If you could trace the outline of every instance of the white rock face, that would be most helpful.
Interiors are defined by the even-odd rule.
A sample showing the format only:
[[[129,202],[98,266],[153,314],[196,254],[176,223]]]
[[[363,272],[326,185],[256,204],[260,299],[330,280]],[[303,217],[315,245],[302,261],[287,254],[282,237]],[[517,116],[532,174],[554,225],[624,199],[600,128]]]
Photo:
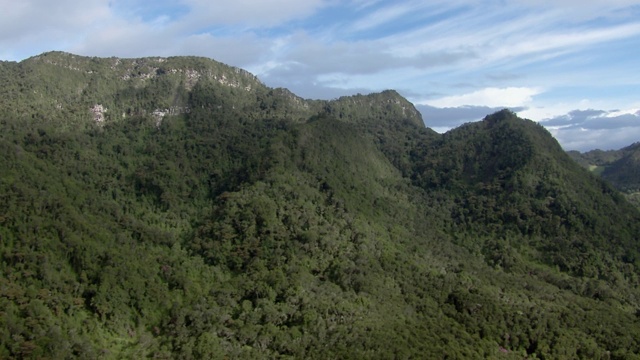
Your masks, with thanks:
[[[167,109],[155,109],[152,113],[153,119],[154,117],[156,127],[160,126],[164,117],[168,115],[171,116],[188,113],[190,112],[190,107],[171,107]]]
[[[104,114],[104,113],[108,110],[102,106],[104,105],[98,104],[94,104],[90,109],[93,115],[93,119],[96,123],[101,124],[103,124],[105,119]]]

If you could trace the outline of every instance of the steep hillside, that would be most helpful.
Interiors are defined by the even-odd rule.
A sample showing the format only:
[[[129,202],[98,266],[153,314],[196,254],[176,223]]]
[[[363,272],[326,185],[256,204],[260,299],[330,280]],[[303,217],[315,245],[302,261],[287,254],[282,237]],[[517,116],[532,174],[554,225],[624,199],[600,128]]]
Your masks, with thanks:
[[[609,186],[571,161],[544,129],[505,110],[441,136],[425,127],[414,107],[394,91],[322,101],[301,99],[285,89],[270,89],[244,71],[202,58],[97,59],[49,52],[20,63],[0,63],[0,77],[3,83],[0,114],[0,282],[0,358],[66,358],[99,359],[146,358],[355,358],[632,358],[640,353],[640,262],[637,257],[640,214]]]
[[[445,134],[440,142],[424,155],[424,161],[418,161],[415,182],[427,189],[444,192],[457,203],[451,212],[458,228],[468,229],[472,238],[483,233],[501,237],[525,236],[524,242],[530,246],[529,256],[579,276],[603,277],[613,262],[622,261],[620,272],[625,267],[624,263],[634,263],[639,260],[637,250],[633,248],[640,230],[637,212],[610,186],[583,170],[565,154],[559,145],[543,127],[533,122],[519,119],[511,112],[505,110],[486,117],[482,122],[469,124]],[[600,259],[603,252],[607,254],[606,259]],[[511,245],[520,247],[525,245],[521,243]]]

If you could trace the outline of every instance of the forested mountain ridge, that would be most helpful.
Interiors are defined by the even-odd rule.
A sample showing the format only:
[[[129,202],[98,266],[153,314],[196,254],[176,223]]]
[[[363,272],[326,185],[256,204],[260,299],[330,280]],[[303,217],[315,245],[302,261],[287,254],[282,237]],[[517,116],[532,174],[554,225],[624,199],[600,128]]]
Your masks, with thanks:
[[[166,58],[154,57],[135,59],[107,58],[89,58],[61,52],[49,52],[28,59],[20,63],[3,62],[0,66],[7,85],[0,90],[5,111],[15,109],[25,110],[21,105],[34,108],[51,118],[64,118],[67,122],[79,116],[84,119],[87,111],[93,114],[95,122],[114,121],[132,116],[151,115],[159,122],[165,115],[178,115],[192,111],[189,105],[209,110],[241,112],[244,117],[285,117],[289,120],[305,119],[322,111],[345,121],[356,122],[366,119],[370,121],[386,117],[402,117],[419,126],[424,126],[420,115],[413,105],[394,91],[390,90],[375,94],[344,97],[329,102],[302,99],[286,89],[272,89],[265,86],[253,75],[242,69],[227,66],[210,59],[197,57],[174,57]]]
[[[576,151],[570,151],[569,154],[574,160],[611,183],[619,190],[624,193],[629,200],[640,208],[640,143],[635,143],[619,150],[610,150],[606,151],[598,150],[593,150],[585,153],[581,153]]]
[[[442,135],[425,128],[415,107],[394,91],[322,101],[301,99],[285,89],[269,89],[249,73],[203,58],[99,59],[55,52],[16,63],[0,63],[0,76],[4,85],[0,109],[0,340],[1,358],[441,358],[635,358],[640,351],[638,312],[640,305],[638,241],[640,214],[609,186],[572,162],[546,130],[505,110]]]
[[[531,121],[518,119],[513,113],[505,110],[488,116],[482,121],[457,128],[444,135],[439,145],[424,157],[428,161],[416,171],[418,181],[428,187],[444,187],[450,189],[449,196],[454,196],[457,205],[452,216],[458,225],[471,230],[474,235],[485,232],[507,236],[513,232],[530,236],[530,244],[541,241],[537,246],[548,263],[582,276],[593,264],[585,260],[592,249],[604,250],[609,254],[617,254],[618,259],[636,259],[638,254],[634,247],[640,230],[636,220],[637,212],[608,184],[586,173],[566,155],[559,145],[542,126]],[[617,235],[617,223],[631,223],[626,237]],[[607,265],[600,264],[600,271],[606,271]],[[580,247],[580,254],[569,255]],[[570,264],[575,259],[580,259],[578,264]],[[603,218],[602,213],[610,214]]]

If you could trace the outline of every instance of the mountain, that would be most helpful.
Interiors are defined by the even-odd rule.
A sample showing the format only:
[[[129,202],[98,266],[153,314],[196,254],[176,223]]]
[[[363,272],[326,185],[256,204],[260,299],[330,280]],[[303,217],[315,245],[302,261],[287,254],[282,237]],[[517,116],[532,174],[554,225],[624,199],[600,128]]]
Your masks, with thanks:
[[[615,187],[626,195],[629,200],[637,206],[640,206],[640,143],[635,143],[627,147],[617,150],[601,151],[603,150],[593,150],[585,153],[581,153],[576,151],[569,152],[570,156],[579,163],[608,181]]]
[[[545,129],[506,110],[440,135],[425,127],[415,107],[395,91],[345,97],[329,101],[303,99],[285,89],[270,89],[248,72],[207,59],[191,57],[128,59],[90,58],[53,51],[18,63],[1,62],[0,126],[0,358],[8,358],[390,358],[633,358],[640,354],[639,212],[608,184],[573,162]]]

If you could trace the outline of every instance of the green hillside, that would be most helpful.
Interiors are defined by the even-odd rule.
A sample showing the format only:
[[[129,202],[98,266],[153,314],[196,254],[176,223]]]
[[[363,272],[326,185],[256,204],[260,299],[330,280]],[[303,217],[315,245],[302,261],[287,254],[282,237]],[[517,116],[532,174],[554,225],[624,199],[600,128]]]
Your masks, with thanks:
[[[395,91],[323,101],[301,99],[285,89],[269,89],[249,73],[203,58],[100,59],[61,53],[49,53],[18,63],[0,62],[0,151],[0,358],[163,359],[325,359],[329,358],[378,359],[402,358],[499,359],[539,358],[640,359],[640,260],[639,256],[640,212],[608,185],[572,161],[542,127],[505,110],[442,135],[424,127],[419,112]]]

